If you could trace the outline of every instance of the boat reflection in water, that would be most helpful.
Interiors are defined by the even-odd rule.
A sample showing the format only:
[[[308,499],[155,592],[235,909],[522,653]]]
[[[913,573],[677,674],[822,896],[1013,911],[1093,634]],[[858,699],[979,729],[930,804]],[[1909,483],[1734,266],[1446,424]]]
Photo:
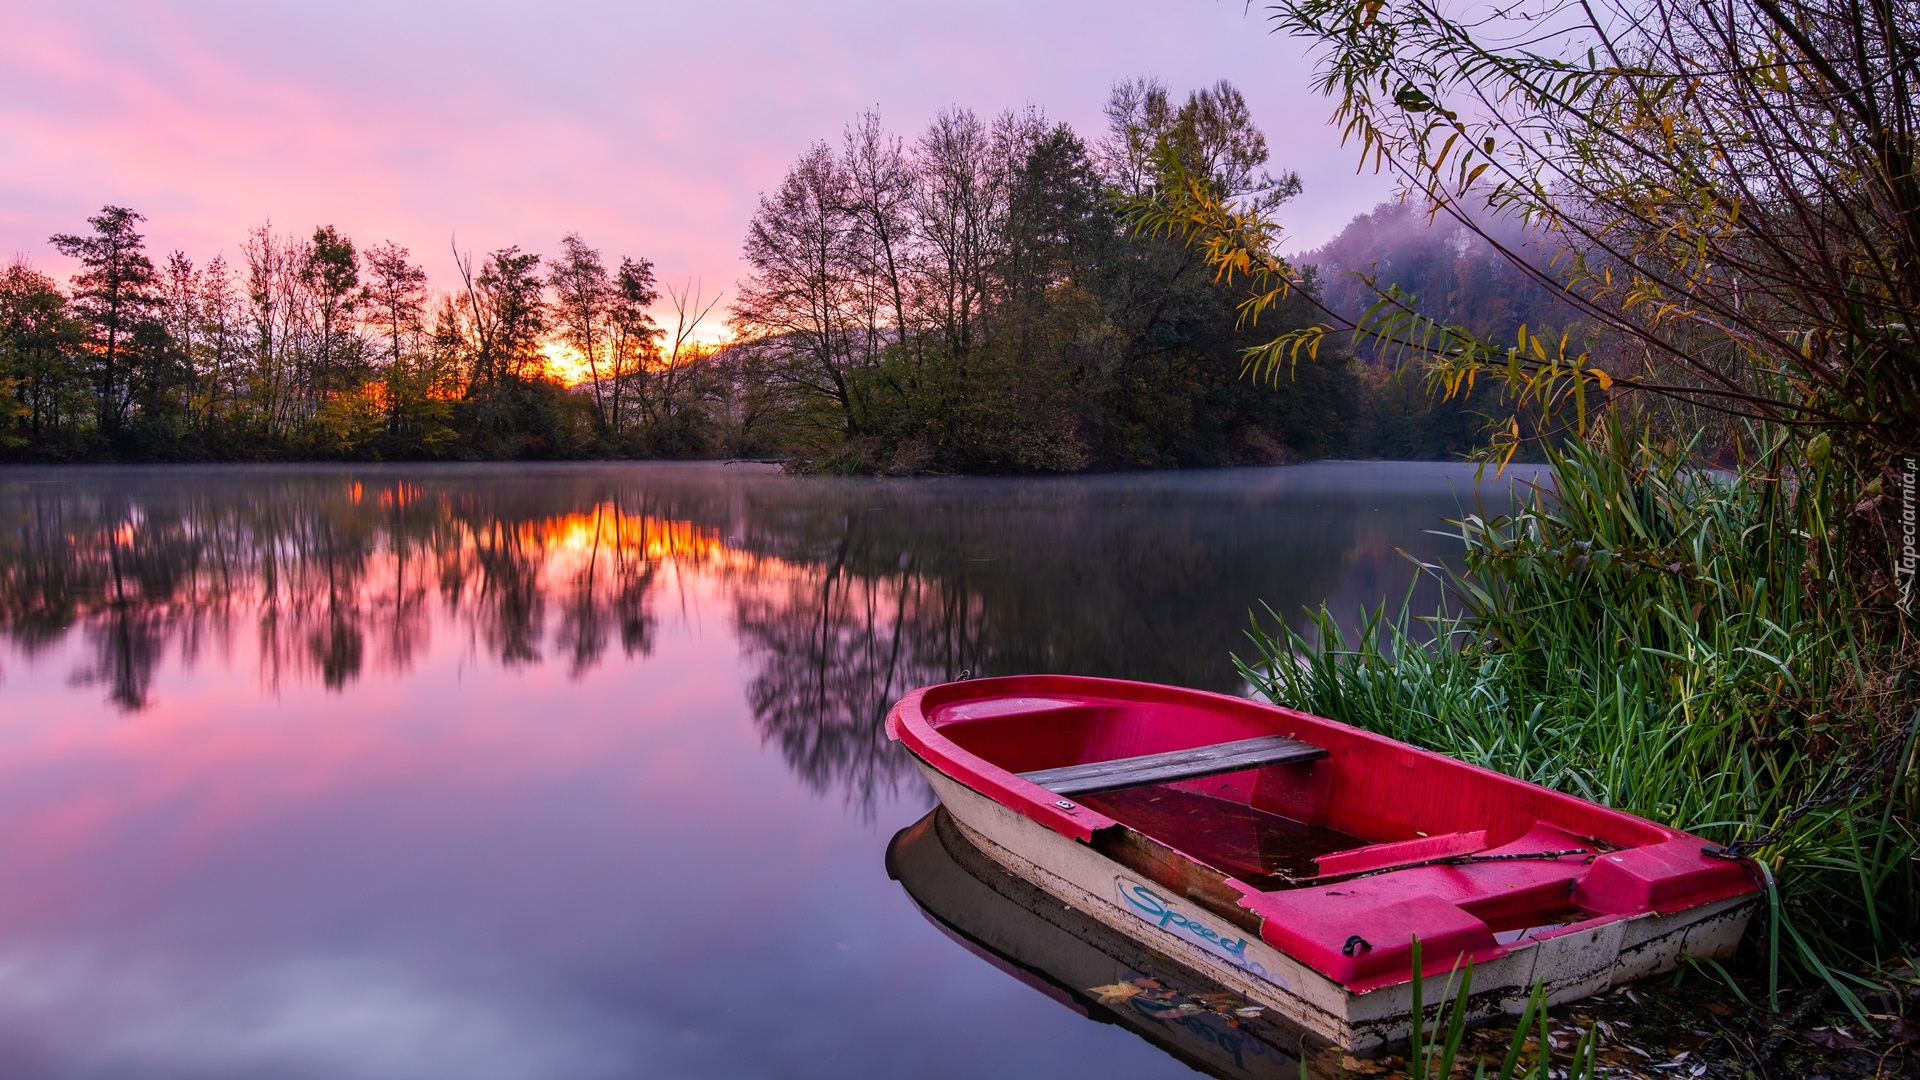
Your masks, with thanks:
[[[1294,1026],[1270,1010],[1261,1009],[1165,955],[1142,948],[1138,942],[1061,902],[1000,866],[963,837],[943,808],[938,807],[894,836],[886,851],[886,868],[930,921],[962,946],[1059,1003],[1092,1020],[1123,1026],[1192,1068],[1223,1078],[1331,1077],[1340,1054],[1327,1041]]]

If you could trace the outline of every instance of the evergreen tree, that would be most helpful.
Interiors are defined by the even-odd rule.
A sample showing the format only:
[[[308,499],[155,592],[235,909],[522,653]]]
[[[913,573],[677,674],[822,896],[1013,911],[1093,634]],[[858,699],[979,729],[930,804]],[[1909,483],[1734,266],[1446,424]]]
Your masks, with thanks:
[[[110,434],[122,427],[132,403],[131,387],[137,374],[131,370],[141,362],[134,336],[138,327],[152,318],[160,302],[156,269],[144,251],[144,238],[136,226],[146,218],[130,209],[110,205],[88,220],[94,231],[88,235],[57,234],[48,241],[61,253],[81,261],[82,271],[73,277],[72,305],[89,327],[93,343],[98,346],[90,364],[96,399],[96,418],[99,429]]]

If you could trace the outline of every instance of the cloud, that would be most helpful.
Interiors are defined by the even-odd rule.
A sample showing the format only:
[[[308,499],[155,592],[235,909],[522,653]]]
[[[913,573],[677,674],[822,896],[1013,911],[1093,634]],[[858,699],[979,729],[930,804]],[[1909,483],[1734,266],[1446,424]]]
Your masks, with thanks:
[[[574,2],[530,7],[492,3],[273,5],[215,2],[160,4],[82,2],[11,12],[0,65],[0,248],[62,273],[67,267],[44,242],[110,202],[147,213],[150,244],[205,257],[236,248],[246,229],[267,219],[296,233],[329,223],[367,244],[390,238],[410,247],[443,287],[453,279],[449,240],[480,251],[512,244],[543,253],[575,229],[609,254],[652,257],[665,278],[729,288],[740,273],[739,242],[758,193],[776,186],[786,165],[811,141],[834,138],[859,110],[878,107],[892,128],[911,134],[941,107],[960,102],[986,114],[1031,103],[1095,136],[1106,90],[1117,78],[1156,73],[1178,92],[1227,76],[1245,90],[1282,166],[1303,172],[1307,193],[1284,214],[1299,247],[1320,242],[1386,193],[1383,180],[1352,177],[1355,156],[1324,123],[1331,104],[1309,94],[1310,67],[1296,43],[1267,34],[1259,12],[1209,0],[968,4],[751,2],[681,5]]]
[[[7,1048],[0,1060],[10,1073],[52,1071],[67,1075],[362,1077],[386,1080],[456,1076],[485,1080],[623,1075],[643,1042],[671,1043],[672,1033],[644,1033],[631,1018],[580,1011],[578,1001],[554,1001],[528,989],[510,995],[465,985],[395,964],[391,956],[179,957],[103,953],[83,946],[11,946],[0,952],[0,1027]]]

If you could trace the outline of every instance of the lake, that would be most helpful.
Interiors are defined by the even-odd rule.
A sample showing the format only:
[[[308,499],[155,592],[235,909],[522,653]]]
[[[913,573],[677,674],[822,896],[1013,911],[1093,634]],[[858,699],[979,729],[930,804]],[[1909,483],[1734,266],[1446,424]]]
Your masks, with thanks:
[[[1092,1022],[955,942],[887,876],[887,841],[930,809],[931,793],[881,726],[885,709],[911,688],[970,675],[1069,671],[1244,693],[1234,662],[1250,610],[1264,602],[1296,624],[1323,601],[1342,617],[1406,595],[1415,567],[1455,550],[1436,530],[1474,496],[1471,465],[1336,463],[1264,469],[1052,479],[827,480],[790,478],[756,464],[0,469],[0,1065],[7,1077],[74,1077],[1187,1076],[1192,1069],[1123,1027]]]

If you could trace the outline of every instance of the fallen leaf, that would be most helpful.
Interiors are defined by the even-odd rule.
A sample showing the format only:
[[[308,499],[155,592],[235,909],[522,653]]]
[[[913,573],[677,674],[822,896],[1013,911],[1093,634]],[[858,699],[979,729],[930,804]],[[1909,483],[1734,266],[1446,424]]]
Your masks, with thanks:
[[[1254,1018],[1260,1016],[1263,1011],[1262,1007],[1256,1006],[1250,1006],[1232,1010],[1235,1015],[1244,1018]]]
[[[1141,993],[1141,988],[1129,982],[1120,982],[1091,988],[1085,992],[1096,995],[1102,1005],[1110,1005],[1124,1002]]]
[[[1820,1028],[1803,1034],[1813,1044],[1832,1050],[1850,1050],[1866,1048],[1866,1044],[1855,1038],[1843,1030]]]

